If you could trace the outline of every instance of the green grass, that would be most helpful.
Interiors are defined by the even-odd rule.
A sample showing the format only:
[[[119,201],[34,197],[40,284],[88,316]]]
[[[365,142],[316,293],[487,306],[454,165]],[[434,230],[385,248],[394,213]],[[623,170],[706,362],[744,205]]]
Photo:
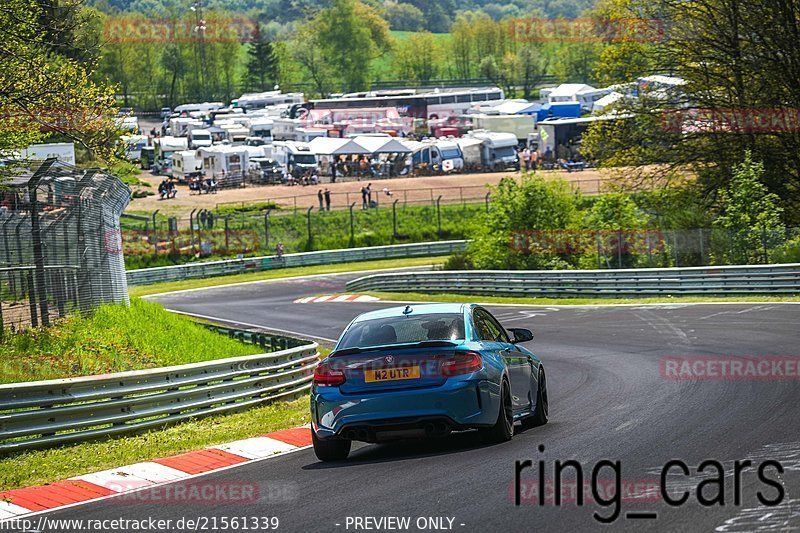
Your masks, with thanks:
[[[302,425],[309,421],[308,398],[303,398],[290,402],[279,402],[243,412],[193,420],[163,429],[132,436],[122,437],[44,450],[28,451],[5,457],[0,462],[0,491],[52,482],[75,476],[199,449],[213,445],[256,436],[280,429]]]
[[[236,283],[277,279],[295,276],[303,276],[319,274],[327,274],[406,267],[434,265],[443,264],[447,257],[423,257],[419,258],[393,259],[324,265],[280,269],[200,279],[160,283],[151,285],[129,287],[130,296],[138,297],[172,291],[219,286]]]
[[[397,300],[405,302],[443,302],[466,303],[476,302],[502,304],[546,305],[598,305],[621,304],[695,303],[768,302],[800,302],[800,295],[777,296],[676,296],[619,298],[545,297],[500,297],[475,295],[437,294],[381,292],[366,292],[383,300]]]
[[[196,324],[186,318],[169,312],[156,304],[133,298],[129,308],[121,305],[105,305],[88,317],[72,315],[47,328],[29,330],[10,336],[0,344],[0,383],[9,383],[90,375],[175,365],[260,353],[260,347],[246,344],[225,337]]]

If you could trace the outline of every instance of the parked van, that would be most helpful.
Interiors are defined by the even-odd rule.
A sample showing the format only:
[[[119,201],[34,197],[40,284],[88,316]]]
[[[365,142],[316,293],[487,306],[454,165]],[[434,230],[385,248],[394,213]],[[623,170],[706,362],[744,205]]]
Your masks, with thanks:
[[[453,140],[425,140],[420,142],[414,141],[404,141],[405,145],[412,150],[411,159],[411,166],[417,170],[427,170],[433,172],[450,172],[462,170],[464,166],[463,154],[458,144]]]
[[[188,150],[188,139],[185,137],[166,136],[153,139],[154,151],[154,160],[151,168],[154,174],[170,174],[172,165],[172,154],[177,151]]]
[[[206,129],[194,129],[189,132],[189,146],[193,149],[197,149],[201,147],[213,145],[212,140],[211,132]]]
[[[516,134],[508,133],[493,132],[482,130],[477,130],[468,133],[468,137],[478,139],[482,141],[482,148],[481,155],[483,167],[489,170],[519,169],[519,160],[516,149],[518,144]]]
[[[148,137],[144,135],[128,135],[130,136],[122,135],[120,138],[125,153],[125,157],[130,161],[140,161],[142,149],[148,145]]]

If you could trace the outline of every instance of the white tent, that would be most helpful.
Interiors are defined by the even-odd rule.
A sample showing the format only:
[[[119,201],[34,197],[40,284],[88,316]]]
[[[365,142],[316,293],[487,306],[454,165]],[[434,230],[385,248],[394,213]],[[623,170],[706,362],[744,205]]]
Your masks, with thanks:
[[[366,149],[371,154],[404,153],[409,153],[412,151],[396,138],[389,136],[359,136],[352,139],[359,145]]]
[[[353,139],[347,138],[316,137],[310,141],[308,145],[311,152],[317,155],[366,155],[372,152]]]

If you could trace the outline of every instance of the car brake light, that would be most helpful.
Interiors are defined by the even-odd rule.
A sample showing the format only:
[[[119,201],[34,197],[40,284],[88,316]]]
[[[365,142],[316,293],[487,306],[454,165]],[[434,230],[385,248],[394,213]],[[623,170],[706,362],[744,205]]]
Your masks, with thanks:
[[[314,371],[313,383],[317,385],[326,386],[341,386],[345,381],[345,376],[343,370],[335,369],[327,362],[321,362]]]
[[[475,352],[457,352],[454,357],[446,359],[442,362],[441,369],[442,376],[452,376],[476,372],[482,368],[482,360],[479,354]]]

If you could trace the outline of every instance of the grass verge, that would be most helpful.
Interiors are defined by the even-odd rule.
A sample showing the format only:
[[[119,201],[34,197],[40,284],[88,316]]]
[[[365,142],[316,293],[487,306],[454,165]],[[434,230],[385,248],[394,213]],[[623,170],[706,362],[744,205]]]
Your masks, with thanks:
[[[393,259],[324,265],[280,269],[208,278],[159,283],[158,284],[129,287],[130,296],[138,297],[172,291],[219,286],[235,283],[276,279],[298,276],[321,274],[327,274],[406,267],[421,266],[443,264],[447,257],[423,257],[419,258]]]
[[[485,303],[508,304],[545,305],[594,305],[627,304],[689,303],[723,303],[742,302],[746,303],[769,302],[800,302],[800,295],[780,296],[678,296],[619,298],[541,297],[498,297],[473,295],[409,293],[379,292],[368,292],[367,294],[378,297],[383,300],[395,300],[405,302],[444,302],[467,303],[478,302]]]
[[[309,421],[308,398],[303,398],[290,402],[279,402],[239,413],[197,419],[159,430],[136,435],[43,450],[26,451],[0,459],[0,491],[52,482],[103,470],[181,453],[236,440],[257,436],[280,429],[301,425]]]
[[[50,328],[32,329],[10,336],[0,344],[0,383],[9,383],[90,375],[175,365],[260,353],[264,351],[258,346],[245,344],[218,334],[196,324],[184,317],[169,312],[156,304],[133,297],[130,307],[115,305],[103,306],[90,316],[73,315],[57,322]]]

